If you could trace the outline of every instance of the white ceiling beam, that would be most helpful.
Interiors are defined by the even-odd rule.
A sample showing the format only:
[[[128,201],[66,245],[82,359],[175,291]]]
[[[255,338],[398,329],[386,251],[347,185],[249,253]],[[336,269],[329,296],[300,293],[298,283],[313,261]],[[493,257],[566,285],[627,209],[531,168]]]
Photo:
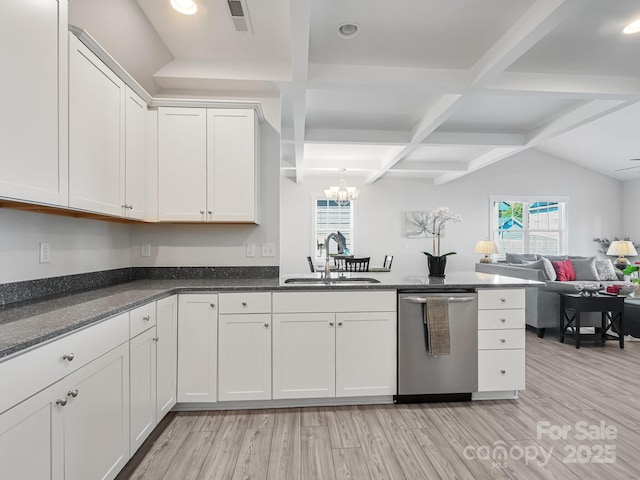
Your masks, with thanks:
[[[292,74],[291,98],[292,108],[294,149],[296,173],[296,183],[302,183],[304,168],[304,144],[306,113],[306,94],[307,90],[304,84],[308,78],[310,25],[311,15],[311,0],[296,0],[290,2],[291,50]]]
[[[491,146],[495,147],[504,146],[523,146],[525,143],[525,135],[518,133],[496,133],[474,132],[457,132],[435,131],[426,138],[422,143],[426,145],[466,146]]]
[[[640,100],[640,80],[636,77],[606,76],[566,74],[532,73],[504,72],[492,82],[487,83],[485,87],[490,94],[534,95],[538,97],[541,95],[558,96],[565,98],[590,99],[607,99]]]
[[[309,89],[330,89],[334,88],[347,89],[351,88],[359,90],[369,88],[412,89],[423,92],[431,92],[436,94],[447,93],[459,93],[469,88],[469,73],[465,70],[436,69],[382,66],[322,64],[310,63],[309,68],[309,76],[307,85]]]
[[[305,168],[307,171],[315,169],[331,170],[335,175],[340,169],[345,168],[347,174],[355,170],[364,171],[374,171],[380,167],[380,161],[376,159],[367,159],[367,160],[348,158],[333,158],[329,159],[325,158],[305,158]]]
[[[477,87],[494,79],[547,34],[577,9],[585,4],[584,0],[538,0],[474,65],[470,71],[473,85]]]
[[[397,164],[389,171],[417,172],[432,171],[448,172],[449,171],[465,171],[468,169],[466,162],[454,161],[413,160],[409,161],[405,161]]]
[[[305,143],[322,144],[341,144],[394,145],[408,145],[410,142],[410,133],[403,131],[360,130],[344,129],[315,129],[311,128],[306,130]]]
[[[527,134],[527,141],[524,146],[511,148],[497,148],[481,155],[467,163],[467,170],[463,172],[449,172],[434,178],[433,183],[437,185],[444,184],[524,150],[532,148],[543,142],[552,139],[587,123],[591,122],[629,106],[636,102],[628,102],[612,100],[598,100],[585,103],[557,117],[543,126],[532,131]]]

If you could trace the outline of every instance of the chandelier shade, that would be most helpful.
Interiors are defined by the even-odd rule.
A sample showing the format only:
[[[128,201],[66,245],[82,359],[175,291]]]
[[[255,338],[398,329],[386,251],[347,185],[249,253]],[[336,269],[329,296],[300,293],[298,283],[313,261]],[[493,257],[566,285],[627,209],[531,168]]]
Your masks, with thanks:
[[[324,190],[324,192],[326,199],[334,201],[341,207],[342,207],[357,199],[360,192],[356,187],[348,187],[343,177],[341,179],[338,186],[332,186]],[[343,168],[340,173],[344,172]]]

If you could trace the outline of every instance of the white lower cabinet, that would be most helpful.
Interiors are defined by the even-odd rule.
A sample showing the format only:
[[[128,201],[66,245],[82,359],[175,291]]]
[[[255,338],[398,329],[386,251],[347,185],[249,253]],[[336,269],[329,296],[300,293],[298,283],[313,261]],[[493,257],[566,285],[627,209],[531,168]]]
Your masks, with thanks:
[[[396,394],[396,291],[374,292],[316,292],[274,293],[273,338],[273,399],[281,399],[386,395]],[[330,311],[338,308],[342,311]]]
[[[110,480],[116,477],[129,458],[129,346],[124,343],[11,409],[0,415],[0,459],[2,478],[21,479],[81,480],[94,479]]]
[[[217,306],[218,296],[214,294],[186,294],[179,295],[178,308],[178,390],[177,398],[178,402],[215,402],[217,398],[217,337],[218,323]]]
[[[177,399],[177,345],[178,299],[177,294],[157,301],[156,314],[156,399],[156,423],[160,422],[176,403]]]
[[[156,426],[156,327],[154,326],[130,340],[130,448],[131,456],[138,449]]]

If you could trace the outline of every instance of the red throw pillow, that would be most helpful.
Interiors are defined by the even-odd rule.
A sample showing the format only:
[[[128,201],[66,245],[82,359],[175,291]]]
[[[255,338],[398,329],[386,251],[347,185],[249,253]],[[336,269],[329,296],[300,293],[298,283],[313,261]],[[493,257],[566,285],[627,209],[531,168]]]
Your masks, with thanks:
[[[572,262],[569,258],[568,260],[556,261],[551,262],[556,272],[558,282],[559,281],[571,281],[576,280],[576,277]]]

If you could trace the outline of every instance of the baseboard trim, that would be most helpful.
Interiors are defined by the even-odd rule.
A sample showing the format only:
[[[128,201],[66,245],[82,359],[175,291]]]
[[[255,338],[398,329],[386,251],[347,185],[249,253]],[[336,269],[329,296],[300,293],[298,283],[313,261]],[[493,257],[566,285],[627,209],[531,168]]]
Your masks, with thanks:
[[[177,403],[172,410],[173,412],[192,411],[223,410],[244,410],[270,408],[281,408],[325,406],[365,405],[376,404],[393,404],[393,396],[353,397],[329,398],[293,399],[273,400],[237,401],[214,402],[208,403],[199,402],[195,403]]]
[[[507,391],[481,392],[476,392],[472,394],[472,400],[493,400],[518,399],[518,390],[509,390]]]

